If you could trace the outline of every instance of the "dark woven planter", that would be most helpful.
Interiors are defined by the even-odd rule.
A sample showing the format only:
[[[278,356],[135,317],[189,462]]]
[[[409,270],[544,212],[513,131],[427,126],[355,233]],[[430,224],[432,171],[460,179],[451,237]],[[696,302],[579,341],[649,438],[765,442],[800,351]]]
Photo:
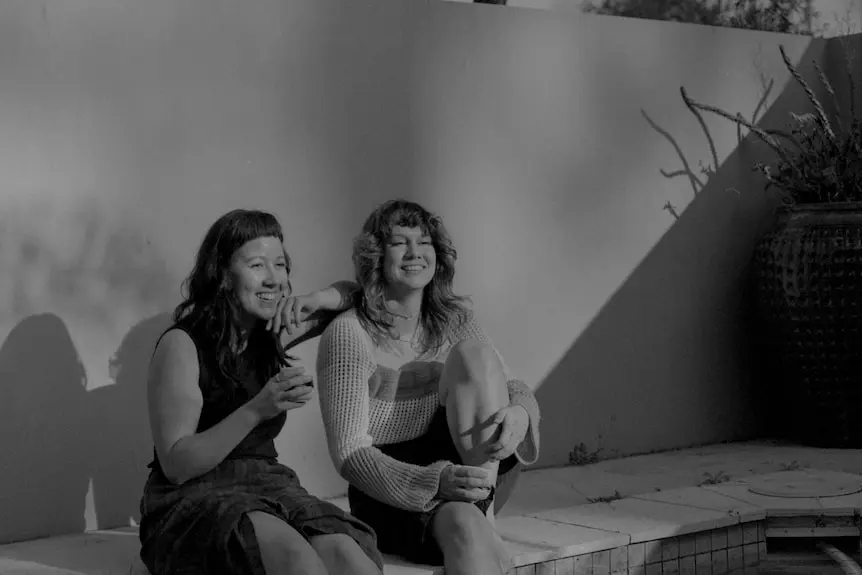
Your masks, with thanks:
[[[768,431],[800,443],[823,447],[862,448],[862,203],[807,205],[780,209],[774,228],[761,239],[755,251],[754,268],[759,337],[761,341],[763,371],[770,384],[765,406],[773,423],[781,428]]]

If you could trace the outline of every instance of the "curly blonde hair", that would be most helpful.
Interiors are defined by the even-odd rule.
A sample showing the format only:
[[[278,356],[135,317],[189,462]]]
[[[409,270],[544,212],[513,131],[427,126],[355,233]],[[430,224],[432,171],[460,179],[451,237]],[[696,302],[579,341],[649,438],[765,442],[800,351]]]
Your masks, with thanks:
[[[416,203],[401,199],[386,201],[376,208],[366,220],[360,234],[354,239],[352,256],[357,282],[361,288],[354,294],[354,307],[360,323],[378,345],[391,339],[392,315],[385,306],[385,293],[386,281],[383,270],[385,245],[395,226],[420,229],[431,238],[436,254],[436,268],[432,280],[423,290],[421,324],[423,328],[422,346],[425,351],[437,350],[446,342],[452,330],[461,326],[467,319],[469,312],[466,304],[471,298],[454,294],[452,289],[457,253],[440,217],[435,215]]]

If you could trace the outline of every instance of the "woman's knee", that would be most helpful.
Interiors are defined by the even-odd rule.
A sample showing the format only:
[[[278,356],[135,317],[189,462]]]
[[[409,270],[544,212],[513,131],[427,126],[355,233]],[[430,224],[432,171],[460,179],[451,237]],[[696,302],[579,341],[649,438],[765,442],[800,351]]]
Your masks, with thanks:
[[[350,536],[343,534],[329,534],[310,537],[309,542],[320,557],[328,557],[341,560],[348,560],[356,557],[357,553],[363,553],[357,543]]]
[[[472,504],[463,502],[448,502],[443,504],[434,516],[433,523],[433,531],[438,543],[444,550],[450,545],[467,546],[487,545],[492,534],[493,527],[478,507]]]
[[[288,524],[277,517],[265,512],[251,512],[246,515],[253,526],[256,538],[267,575],[327,575],[326,568],[315,550],[303,536]]]
[[[477,386],[487,389],[495,389],[505,384],[505,370],[497,353],[491,345],[478,340],[464,340],[454,345],[450,351],[440,381],[450,384]]]
[[[382,575],[378,567],[353,538],[345,534],[327,534],[311,537],[308,541],[329,569],[330,574],[341,573],[347,573],[375,575]]]
[[[503,572],[508,573],[511,568],[511,558],[502,540],[479,508],[472,504],[461,502],[449,502],[443,504],[440,509],[435,515],[433,526],[433,532],[438,544],[445,555],[452,552],[459,553],[478,554],[494,558]]]

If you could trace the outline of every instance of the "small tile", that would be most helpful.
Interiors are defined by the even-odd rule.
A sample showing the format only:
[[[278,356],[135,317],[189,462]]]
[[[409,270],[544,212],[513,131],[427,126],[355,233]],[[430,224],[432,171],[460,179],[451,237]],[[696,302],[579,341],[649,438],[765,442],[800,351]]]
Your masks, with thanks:
[[[679,560],[680,571],[680,575],[695,575],[696,560],[694,554],[689,556],[681,557]]]
[[[727,551],[728,555],[728,569],[732,571],[735,570],[744,568],[743,552],[743,548],[740,546],[736,547],[729,547]]]
[[[593,575],[592,562],[592,555],[590,554],[576,556],[574,557],[573,568],[573,575]]]
[[[662,575],[662,563],[654,563],[646,566],[645,575]]]
[[[767,556],[767,542],[765,541],[759,541],[758,544],[758,556],[760,560],[764,560]]]
[[[759,563],[758,549],[758,543],[743,545],[743,555],[744,567],[750,567],[755,566]]]
[[[592,558],[594,575],[610,575],[610,550],[605,550],[603,551],[595,552],[592,554]]]
[[[725,549],[727,548],[728,542],[727,528],[720,529],[712,530],[711,539],[711,544],[712,550]]]
[[[696,551],[696,534],[688,534],[678,538],[679,540],[679,556],[682,557],[691,556],[695,555]]]
[[[680,568],[679,565],[679,559],[671,559],[673,560],[662,561],[662,575],[679,575]]]
[[[535,565],[535,575],[556,575],[556,569],[554,561],[550,561],[541,563]]]
[[[627,545],[629,569],[647,564],[646,563],[645,556],[645,544],[644,542]]]
[[[614,549],[610,550],[610,569],[612,575],[627,575],[629,565],[628,560],[628,552],[627,547],[619,547]]]
[[[758,539],[758,528],[757,523],[754,522],[742,523],[742,534],[743,544],[745,545],[753,543],[757,543]]]
[[[702,553],[695,556],[695,570],[697,575],[711,575],[712,570],[711,553]]]
[[[734,547],[741,546],[743,543],[742,525],[735,525],[728,527],[728,540],[727,547]]]
[[[574,557],[568,557],[566,558],[559,559],[554,562],[554,568],[555,570],[554,575],[574,575]]]
[[[678,538],[674,537],[662,540],[661,552],[662,562],[678,559],[679,555],[679,543]]]
[[[533,564],[521,566],[516,568],[515,575],[535,575],[535,567],[536,566]]]
[[[707,553],[711,552],[711,535],[708,531],[695,534],[695,546],[696,554]]]
[[[728,570],[728,554],[727,549],[721,549],[719,550],[714,550],[711,555],[711,560],[713,567],[714,574],[725,574]]]
[[[644,548],[645,564],[661,563],[662,540],[659,540],[644,541]]]
[[[638,566],[629,568],[628,575],[646,575],[646,566],[642,565]]]
[[[766,521],[757,521],[757,538],[758,542],[765,542],[766,540],[765,529],[766,531]]]

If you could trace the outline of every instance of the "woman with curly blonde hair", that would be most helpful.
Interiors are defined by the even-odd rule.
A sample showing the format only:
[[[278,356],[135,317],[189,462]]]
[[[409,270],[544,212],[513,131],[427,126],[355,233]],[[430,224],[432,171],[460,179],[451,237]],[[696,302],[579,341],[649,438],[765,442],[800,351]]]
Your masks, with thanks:
[[[320,402],[331,456],[340,474],[350,483],[348,494],[352,514],[376,530],[380,551],[421,563],[444,564],[447,575],[474,574],[503,575],[510,563],[492,519],[508,497],[521,466],[535,463],[539,449],[539,409],[531,389],[512,376],[463,298],[452,293],[456,252],[440,218],[413,202],[393,199],[374,210],[354,242],[353,256],[357,285],[346,281],[295,299],[278,316],[278,323],[301,321],[304,314],[320,310],[345,310],[324,329],[317,360]]]

